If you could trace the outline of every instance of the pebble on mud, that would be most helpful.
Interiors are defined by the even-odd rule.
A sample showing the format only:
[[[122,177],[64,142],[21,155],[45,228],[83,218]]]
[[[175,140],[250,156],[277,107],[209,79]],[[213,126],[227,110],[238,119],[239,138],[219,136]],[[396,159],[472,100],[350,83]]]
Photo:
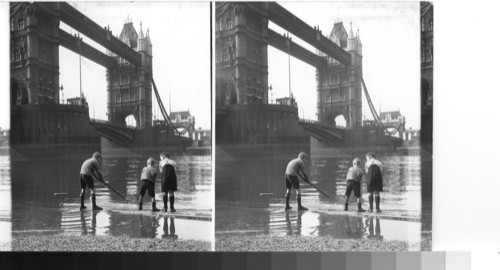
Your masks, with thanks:
[[[124,236],[109,236],[73,235],[61,234],[53,235],[24,234],[14,236],[10,245],[12,251],[104,251],[194,251],[211,251],[211,242],[191,240],[172,240],[166,239],[132,238]]]
[[[330,236],[319,237],[312,237],[278,236],[268,235],[240,235],[234,236],[220,235],[216,235],[216,251],[242,251],[246,252],[263,251],[284,251],[288,252],[305,251],[397,251],[411,251],[430,250],[430,239],[422,238],[422,243],[410,243],[403,241],[386,241],[367,239],[337,239]]]

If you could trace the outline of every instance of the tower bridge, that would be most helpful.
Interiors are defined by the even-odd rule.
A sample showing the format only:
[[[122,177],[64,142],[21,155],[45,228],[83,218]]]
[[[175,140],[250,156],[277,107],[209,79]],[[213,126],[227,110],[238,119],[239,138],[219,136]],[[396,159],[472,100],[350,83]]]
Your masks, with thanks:
[[[100,143],[99,135],[113,143],[133,147],[154,147],[159,141],[164,145],[190,145],[190,139],[181,138],[168,118],[167,114],[163,112],[167,125],[153,127],[152,118],[152,108],[153,74],[152,63],[153,55],[151,38],[148,31],[144,34],[141,23],[138,33],[132,22],[126,22],[119,36],[115,36],[108,27],[102,27],[66,2],[19,2],[10,4],[11,50],[11,130],[12,144],[37,144],[50,142],[75,141],[77,137],[86,137],[84,141],[96,144]],[[107,87],[101,91],[107,91],[107,111],[108,119],[106,123],[89,119],[87,107],[59,103],[59,46],[62,46],[106,68]],[[108,50],[105,54],[87,43],[78,35],[72,35],[60,28],[61,21]],[[137,124],[136,130],[125,127],[125,118],[131,114],[135,119]],[[153,87],[161,108],[164,108],[155,85]]]
[[[280,5],[274,2],[228,2],[216,4],[216,50],[216,140],[218,144],[237,144],[251,141],[258,142],[295,141],[299,143],[310,136],[313,140],[330,145],[361,146],[390,144],[395,145],[400,144],[389,137],[380,120],[374,126],[362,126],[362,100],[363,92],[368,93],[363,81],[363,56],[361,39],[358,31],[354,33],[351,25],[348,31],[340,20],[335,22],[329,35],[325,36],[319,28],[311,26]],[[317,121],[299,120],[297,107],[269,104],[268,93],[268,46],[271,46],[316,68]],[[315,48],[317,52],[312,52],[293,41],[288,35],[280,34],[268,27],[269,20]],[[337,117],[344,117],[347,128],[339,128],[336,121]],[[250,137],[259,139],[249,140]]]

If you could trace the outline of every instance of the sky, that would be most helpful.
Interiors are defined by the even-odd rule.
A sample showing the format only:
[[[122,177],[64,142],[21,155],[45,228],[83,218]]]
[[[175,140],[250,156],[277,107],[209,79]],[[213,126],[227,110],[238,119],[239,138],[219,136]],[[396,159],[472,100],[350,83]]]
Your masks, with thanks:
[[[324,35],[328,36],[336,20],[339,16],[348,33],[351,23],[355,34],[358,28],[363,46],[363,76],[373,103],[377,110],[388,111],[395,111],[400,110],[401,114],[406,117],[406,128],[420,129],[420,53],[419,2],[309,2],[305,4],[301,2],[277,2],[312,27],[318,26]],[[291,58],[291,89],[298,102],[299,116],[303,118],[316,120],[317,105],[315,68],[292,57]],[[270,46],[268,50],[269,78],[268,83],[273,86],[274,98],[288,96],[288,55]],[[311,51],[316,52],[314,48],[291,34],[292,40]],[[363,113],[368,119],[372,119],[370,111],[363,94]],[[289,32],[270,22],[269,27],[281,34]]]
[[[142,20],[144,35],[149,28],[153,49],[153,76],[167,111],[180,111],[189,110],[196,120],[196,128],[211,128],[211,111],[210,102],[211,98],[210,71],[210,4],[206,2],[191,3],[143,2],[70,2],[70,4],[102,27],[109,26],[114,36],[119,35],[127,18],[131,19],[138,34]],[[81,68],[82,72],[82,88],[88,102],[90,117],[102,119],[106,119],[107,104],[105,68],[82,56]],[[60,46],[60,83],[64,88],[64,99],[79,96],[79,55]],[[105,49],[84,36],[82,40],[105,53]],[[60,27],[71,34],[78,33],[66,25],[61,23]],[[2,115],[0,126],[8,126],[8,120]],[[153,108],[161,118],[161,113],[156,104]]]
[[[209,3],[191,2],[178,3],[174,2],[103,2],[70,2],[75,7],[101,26],[109,26],[115,35],[119,34],[125,21],[131,18],[138,32],[142,20],[144,33],[149,27],[153,48],[153,74],[163,102],[168,112],[170,102],[172,111],[189,110],[196,118],[196,127],[209,128],[211,124],[210,99],[210,14]],[[407,127],[420,128],[419,65],[420,61],[419,44],[419,2],[311,2],[306,5],[300,2],[280,2],[281,5],[311,26],[319,26],[324,35],[328,35],[339,16],[348,32],[351,21],[355,32],[358,28],[363,45],[363,74],[370,94],[376,108],[385,111],[399,110],[406,117]],[[300,118],[316,119],[316,91],[315,68],[291,57],[291,88],[298,101]],[[105,69],[89,60],[82,57],[82,87],[89,104],[91,117],[106,119],[106,98],[102,98],[106,92]],[[269,84],[273,86],[273,99],[288,95],[288,55],[269,46]],[[78,55],[60,46],[60,84],[64,86],[64,99],[79,95]],[[1,113],[0,127],[9,126],[8,114]],[[291,35],[293,41],[316,53],[314,48]],[[363,98],[363,111],[367,118],[372,118],[365,100]],[[287,32],[270,22],[269,27],[280,33]],[[72,34],[77,32],[61,23],[61,27]],[[8,25],[8,14],[0,19],[3,25]],[[159,118],[160,113],[156,104],[153,110]],[[96,44],[88,38],[84,37],[84,41],[90,44]],[[8,11],[8,3],[2,3],[4,11]],[[8,27],[2,27],[0,31],[4,31],[8,36]],[[8,58],[8,52],[4,51],[2,57]],[[8,66],[3,65],[1,70],[7,70],[8,75]],[[4,45],[8,47],[8,40],[4,40]],[[3,102],[8,105],[6,98]],[[94,45],[104,51],[102,47]]]

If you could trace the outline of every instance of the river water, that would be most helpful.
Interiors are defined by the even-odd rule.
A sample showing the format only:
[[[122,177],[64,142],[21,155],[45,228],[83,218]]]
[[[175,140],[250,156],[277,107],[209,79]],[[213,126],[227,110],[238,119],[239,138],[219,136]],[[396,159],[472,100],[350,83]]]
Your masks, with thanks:
[[[216,235],[225,234],[251,234],[298,235],[306,237],[319,237],[327,235],[340,239],[351,239],[370,238],[384,240],[396,240],[419,243],[421,239],[422,221],[421,173],[422,164],[419,156],[407,156],[388,155],[379,157],[383,164],[384,191],[381,195],[381,214],[359,214],[355,211],[357,207],[353,193],[348,213],[343,210],[346,185],[346,172],[352,163],[352,159],[340,158],[313,158],[305,167],[313,184],[326,193],[329,198],[321,194],[317,190],[301,181],[302,204],[310,210],[298,212],[294,192],[292,192],[290,203],[293,209],[284,212],[285,198],[284,171],[289,160],[253,160],[218,162],[216,168]],[[368,208],[368,195],[366,191],[366,181],[362,187],[365,210]]]
[[[10,156],[0,156],[0,251],[6,251],[10,250],[11,234],[11,196],[10,161]]]
[[[213,240],[212,212],[213,198],[210,156],[178,156],[173,158],[177,163],[178,189],[175,206],[178,212],[175,218],[170,215],[164,215],[160,212],[151,215],[151,201],[147,193],[144,200],[144,211],[137,211],[137,202],[141,184],[139,180],[141,169],[145,166],[148,156],[138,157],[108,158],[104,155],[102,173],[106,183],[128,199],[132,204],[126,203],[122,198],[100,183],[96,182],[97,204],[105,209],[101,211],[92,211],[89,191],[87,190],[85,203],[88,209],[79,211],[79,172],[83,159],[60,159],[56,157],[46,160],[27,160],[10,162],[10,176],[5,172],[9,167],[2,163],[2,188],[0,192],[5,192],[8,186],[12,201],[12,209],[9,218],[4,218],[4,225],[10,228],[14,237],[18,233],[30,232],[39,233],[56,233],[61,232],[78,235],[88,235],[125,236],[136,238],[160,238],[209,241]],[[160,180],[156,179],[157,207],[163,209],[163,202],[160,196]]]

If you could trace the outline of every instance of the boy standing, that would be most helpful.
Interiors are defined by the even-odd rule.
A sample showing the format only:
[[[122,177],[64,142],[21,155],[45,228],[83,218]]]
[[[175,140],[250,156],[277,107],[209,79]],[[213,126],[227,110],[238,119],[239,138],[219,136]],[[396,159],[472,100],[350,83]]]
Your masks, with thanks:
[[[290,191],[292,187],[296,190],[296,194],[298,206],[298,211],[304,210],[308,210],[308,208],[301,206],[301,198],[299,181],[298,176],[300,176],[305,182],[310,183],[307,175],[304,170],[304,162],[308,160],[307,153],[301,152],[298,157],[294,159],[289,162],[286,168],[285,176],[286,192],[286,205],[285,210],[292,209],[289,205]]]
[[[172,213],[177,211],[174,208],[174,202],[175,198],[174,195],[174,191],[177,191],[177,179],[176,175],[175,168],[176,163],[170,159],[170,154],[162,152],[160,156],[161,161],[160,162],[161,182],[161,190],[163,193],[163,198],[164,206],[163,211],[165,212],[167,211],[168,201],[170,201],[170,209]],[[166,196],[168,192],[168,197]]]
[[[152,211],[155,212],[160,210],[156,208],[155,193],[155,183],[157,172],[154,166],[155,162],[154,158],[149,158],[147,161],[147,166],[142,169],[141,176],[142,188],[141,186],[139,201],[139,210],[142,210],[143,202],[143,198],[147,189],[148,194],[151,198],[152,202]]]
[[[370,205],[369,212],[373,212],[373,202],[375,198],[376,209],[377,213],[381,213],[380,206],[379,208],[380,202],[380,193],[383,189],[382,167],[382,163],[376,159],[375,153],[370,152],[365,155],[367,160],[365,164],[365,168],[367,172],[367,189],[370,194],[369,197],[369,203]]]
[[[102,210],[102,208],[96,205],[96,196],[94,190],[94,177],[99,181],[103,182],[104,181],[99,169],[102,163],[102,156],[99,152],[95,152],[92,157],[84,161],[81,168],[80,175],[80,187],[81,185],[80,201],[81,203],[80,210],[86,209],[86,206],[84,204],[84,199],[87,186],[90,190],[92,201],[92,210]]]
[[[361,188],[361,183],[363,172],[361,168],[361,161],[358,157],[353,160],[353,166],[349,168],[346,176],[347,182],[347,186],[345,196],[345,211],[348,211],[349,198],[352,191],[354,191],[354,194],[357,199],[358,205],[358,212],[366,212],[362,207]]]

